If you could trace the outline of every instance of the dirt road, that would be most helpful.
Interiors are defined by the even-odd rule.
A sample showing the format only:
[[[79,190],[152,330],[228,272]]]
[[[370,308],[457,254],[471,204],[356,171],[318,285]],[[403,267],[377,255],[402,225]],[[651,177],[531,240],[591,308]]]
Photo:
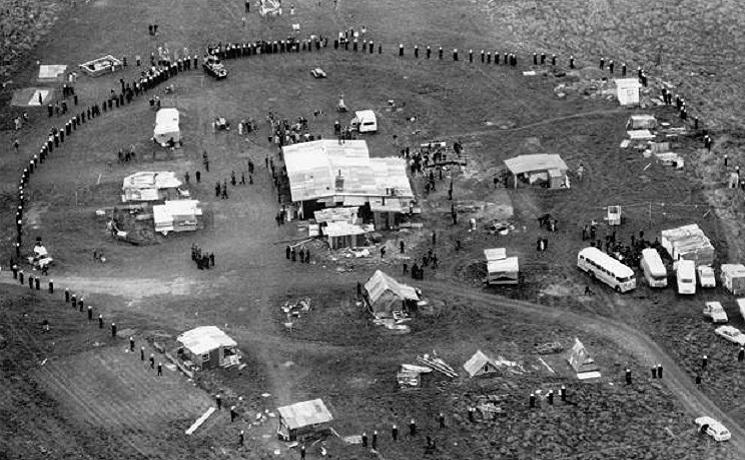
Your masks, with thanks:
[[[574,313],[541,305],[478,292],[471,289],[463,288],[440,281],[419,281],[420,286],[431,295],[456,296],[473,301],[472,307],[487,317],[496,310],[509,310],[567,324],[611,340],[638,358],[641,363],[650,366],[659,363],[663,366],[665,383],[670,390],[690,413],[696,416],[709,415],[721,421],[728,427],[732,434],[731,444],[741,457],[745,457],[745,430],[699,390],[691,379],[678,365],[652,338],[625,323],[598,315]]]

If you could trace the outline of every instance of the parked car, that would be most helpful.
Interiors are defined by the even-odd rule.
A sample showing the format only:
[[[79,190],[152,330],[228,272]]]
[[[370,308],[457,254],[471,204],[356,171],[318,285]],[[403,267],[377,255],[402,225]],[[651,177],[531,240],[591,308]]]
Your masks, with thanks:
[[[729,440],[731,438],[731,434],[727,428],[720,422],[708,416],[703,416],[695,419],[695,422],[698,426],[700,432],[705,433],[710,436],[715,440],[720,442]]]
[[[318,79],[321,78],[326,78],[327,76],[324,70],[319,67],[311,70],[310,72],[313,77]]]
[[[715,274],[713,268],[705,265],[701,265],[696,268],[699,285],[703,288],[712,288],[716,286]]]
[[[206,73],[211,76],[218,80],[226,78],[228,74],[227,70],[219,59],[215,56],[210,55],[204,60],[203,64],[203,68]]]
[[[724,323],[728,322],[728,318],[726,313],[723,308],[720,302],[715,301],[705,302],[705,307],[703,311],[703,315],[709,318],[715,323]]]
[[[745,334],[737,328],[727,325],[717,327],[714,333],[733,343],[737,344],[741,346],[745,346]]]

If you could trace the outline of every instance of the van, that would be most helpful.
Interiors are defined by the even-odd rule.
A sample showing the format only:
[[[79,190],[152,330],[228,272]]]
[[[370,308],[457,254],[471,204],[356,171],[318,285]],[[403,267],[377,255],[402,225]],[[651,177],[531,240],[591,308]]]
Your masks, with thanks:
[[[352,119],[351,124],[352,128],[357,130],[360,133],[364,133],[369,132],[373,133],[378,131],[377,122],[375,113],[371,110],[364,110],[362,111],[355,111],[355,117]]]
[[[681,259],[676,262],[676,272],[677,290],[678,294],[693,295],[696,291],[696,283],[695,262],[690,260],[685,260]]]
[[[657,250],[653,248],[647,248],[642,251],[642,256],[640,264],[642,270],[645,278],[649,286],[653,288],[663,288],[667,286],[667,271]]]

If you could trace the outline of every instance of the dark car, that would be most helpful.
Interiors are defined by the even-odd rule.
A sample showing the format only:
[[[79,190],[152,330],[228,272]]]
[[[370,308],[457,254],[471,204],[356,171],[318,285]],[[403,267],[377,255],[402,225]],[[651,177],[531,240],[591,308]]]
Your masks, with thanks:
[[[203,63],[203,68],[206,73],[219,80],[227,77],[228,73],[221,61],[215,56],[209,56]]]

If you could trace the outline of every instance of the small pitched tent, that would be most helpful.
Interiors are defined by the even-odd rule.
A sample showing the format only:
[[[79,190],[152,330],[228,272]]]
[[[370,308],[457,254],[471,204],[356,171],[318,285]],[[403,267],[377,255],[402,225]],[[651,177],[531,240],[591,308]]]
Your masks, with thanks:
[[[330,423],[334,418],[321,399],[315,399],[277,408],[279,414],[277,434],[280,439],[287,441],[302,440],[311,437],[325,434],[330,431]]]
[[[481,375],[498,372],[498,369],[493,359],[485,355],[481,350],[478,350],[463,366],[470,377],[480,376]]]
[[[420,299],[419,295],[413,287],[400,283],[393,278],[378,269],[365,284],[364,289],[365,299],[369,308],[374,315],[380,317],[387,317],[392,316],[393,311],[405,311],[415,309]]]
[[[570,365],[580,379],[587,378],[600,377],[599,368],[578,338],[575,337],[574,345],[570,351],[567,359]]]
[[[625,106],[629,106],[638,105],[640,102],[640,91],[642,86],[638,78],[623,78],[621,79],[615,79],[615,82],[617,91],[617,95],[620,105]]]

